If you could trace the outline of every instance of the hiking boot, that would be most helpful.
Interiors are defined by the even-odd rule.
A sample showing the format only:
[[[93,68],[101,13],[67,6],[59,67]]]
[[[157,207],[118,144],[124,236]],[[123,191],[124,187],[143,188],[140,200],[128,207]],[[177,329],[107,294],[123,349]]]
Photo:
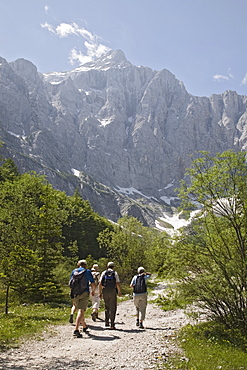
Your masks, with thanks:
[[[85,332],[86,333],[88,329],[88,327],[87,325],[84,329],[83,327],[83,332]]]
[[[139,319],[136,319],[136,326],[139,326]]]
[[[109,322],[105,322],[105,327],[109,327],[109,325],[110,327]]]
[[[144,329],[143,323],[141,321],[139,327],[140,329]]]
[[[115,326],[111,326],[110,328],[111,330],[115,330],[117,328]]]
[[[69,319],[69,323],[73,323],[73,314],[71,314]]]
[[[75,330],[73,334],[73,336],[78,338],[82,338],[82,334],[78,331],[80,330]]]
[[[95,322],[96,320],[96,312],[94,311],[91,315],[93,321]]]

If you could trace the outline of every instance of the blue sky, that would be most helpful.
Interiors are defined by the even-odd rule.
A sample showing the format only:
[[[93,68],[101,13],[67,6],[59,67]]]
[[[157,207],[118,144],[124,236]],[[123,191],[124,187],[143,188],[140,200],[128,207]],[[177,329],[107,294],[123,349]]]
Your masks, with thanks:
[[[0,0],[0,55],[9,62],[21,57],[30,60],[37,66],[39,72],[62,71],[72,70],[81,64],[95,58],[110,49],[121,49],[132,64],[146,66],[156,70],[167,69],[175,75],[177,79],[183,82],[188,92],[194,95],[205,96],[221,93],[228,89],[236,91],[240,94],[247,95],[247,0],[46,0]]]

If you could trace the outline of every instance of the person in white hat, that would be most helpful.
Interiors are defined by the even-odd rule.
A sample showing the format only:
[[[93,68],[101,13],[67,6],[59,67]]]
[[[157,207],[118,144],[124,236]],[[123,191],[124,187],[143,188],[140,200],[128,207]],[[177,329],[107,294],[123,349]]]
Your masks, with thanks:
[[[110,329],[115,329],[115,319],[117,307],[117,293],[120,297],[121,295],[120,280],[118,274],[114,269],[114,263],[110,261],[107,265],[107,270],[103,271],[100,278],[100,292],[103,297],[105,305],[105,327],[110,327]]]
[[[97,321],[96,320],[98,317],[98,311],[100,306],[100,302],[101,298],[100,299],[99,281],[100,277],[99,266],[98,264],[94,264],[91,269],[92,274],[94,279],[95,285],[95,291],[93,296],[91,293],[91,288],[90,291],[90,296],[92,303],[92,311],[91,316],[93,321]]]
[[[144,267],[140,266],[137,270],[138,274],[133,277],[129,286],[133,288],[133,292],[134,304],[136,308],[136,324],[139,328],[144,329],[143,322],[145,318],[146,314],[147,300],[147,286],[146,284],[148,279],[150,278],[151,274],[146,272],[145,271]]]

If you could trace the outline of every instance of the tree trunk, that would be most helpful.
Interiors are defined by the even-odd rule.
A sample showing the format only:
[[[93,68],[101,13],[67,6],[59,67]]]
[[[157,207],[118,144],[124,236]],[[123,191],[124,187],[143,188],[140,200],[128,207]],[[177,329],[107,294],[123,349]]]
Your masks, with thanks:
[[[6,289],[6,293],[5,308],[5,314],[8,314],[8,309],[9,295],[9,287],[8,285]]]

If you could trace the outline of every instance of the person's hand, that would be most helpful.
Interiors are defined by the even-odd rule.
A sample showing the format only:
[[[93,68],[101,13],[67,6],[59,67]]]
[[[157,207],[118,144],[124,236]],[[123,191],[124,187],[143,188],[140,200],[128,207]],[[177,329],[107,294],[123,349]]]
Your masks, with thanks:
[[[120,292],[118,292],[118,296],[121,297],[122,295],[122,293]]]

